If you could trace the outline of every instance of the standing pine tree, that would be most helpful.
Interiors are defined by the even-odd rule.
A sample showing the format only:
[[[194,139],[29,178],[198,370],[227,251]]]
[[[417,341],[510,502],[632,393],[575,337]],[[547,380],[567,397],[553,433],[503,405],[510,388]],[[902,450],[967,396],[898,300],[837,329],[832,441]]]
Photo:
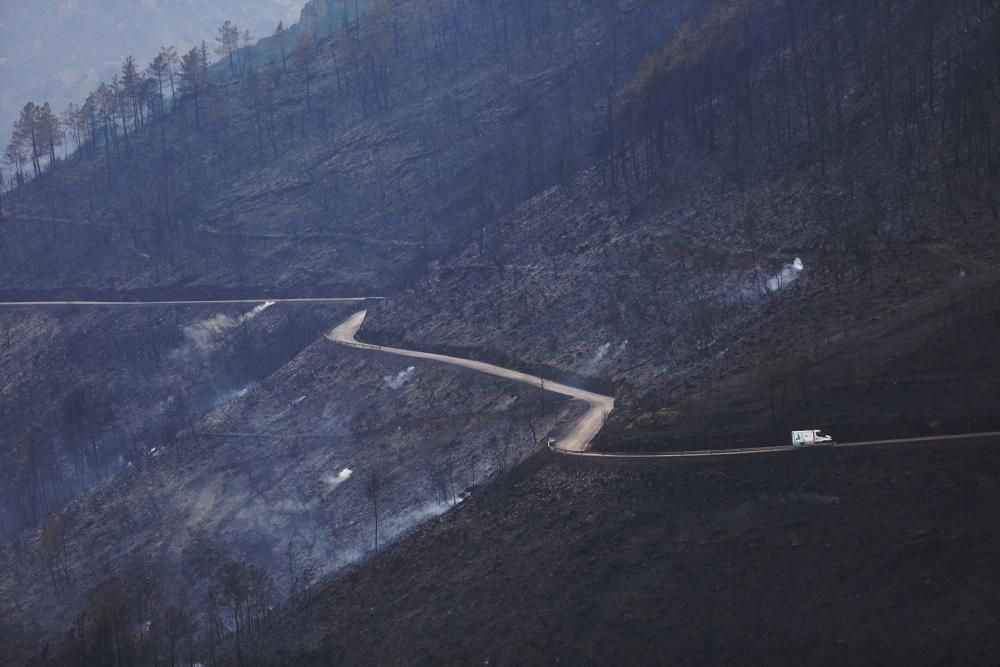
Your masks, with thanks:
[[[139,101],[140,82],[141,78],[133,57],[128,55],[122,65],[121,70],[122,75],[121,84],[123,92],[129,104],[133,121],[133,127],[138,128],[141,124],[140,120]]]
[[[31,160],[34,174],[37,179],[41,172],[39,157],[40,144],[38,140],[37,122],[38,114],[38,107],[32,102],[28,102],[22,109],[14,127],[14,143],[26,147]]]
[[[40,107],[36,107],[38,110],[37,122],[39,139],[43,147],[47,147],[50,159],[50,169],[54,169],[56,164],[55,147],[63,144],[64,134],[59,117],[53,111],[49,103],[47,102]]]
[[[236,53],[239,47],[240,33],[238,26],[227,19],[219,29],[215,40],[217,44],[214,51],[219,55],[228,59],[231,73],[234,79],[237,75]]]
[[[279,23],[274,33],[274,36],[277,41],[281,58],[283,70],[287,71],[286,48],[286,30],[281,20]]]
[[[159,55],[162,59],[170,86],[171,90],[172,108],[176,98],[174,79],[174,74],[175,68],[179,65],[180,59],[176,51],[175,47],[173,45],[161,47]]]
[[[311,109],[310,86],[313,73],[311,67],[317,56],[317,49],[314,38],[311,34],[303,32],[297,39],[292,52],[292,58],[295,68],[301,72],[305,82],[306,102],[307,111]]]
[[[181,57],[180,66],[180,89],[183,96],[191,98],[194,102],[196,127],[200,129],[200,100],[205,80],[205,68],[203,64],[204,44],[203,49],[193,48]]]

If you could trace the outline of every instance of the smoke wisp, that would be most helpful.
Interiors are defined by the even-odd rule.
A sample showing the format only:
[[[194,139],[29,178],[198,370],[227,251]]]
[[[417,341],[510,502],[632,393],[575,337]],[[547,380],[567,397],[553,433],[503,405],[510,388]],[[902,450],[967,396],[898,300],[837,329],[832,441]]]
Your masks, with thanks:
[[[789,286],[798,279],[801,273],[804,269],[804,265],[801,259],[796,257],[793,262],[787,264],[777,273],[766,281],[766,287],[768,292],[777,292]]]
[[[415,367],[411,366],[396,374],[384,376],[383,379],[390,388],[394,390],[399,390],[409,382],[411,381],[415,371]]]
[[[591,357],[584,362],[580,367],[578,372],[584,375],[590,374],[598,370],[600,366],[611,358],[616,358],[626,350],[627,346],[627,340],[613,348],[611,343],[607,342],[599,346]]]
[[[183,354],[192,352],[207,353],[215,349],[226,334],[243,324],[252,320],[275,304],[269,301],[259,305],[237,317],[233,317],[222,313],[217,314],[184,327],[183,331],[187,342],[176,354]]]
[[[238,398],[241,398],[247,394],[253,386],[253,383],[238,388],[234,388],[221,392],[211,400],[210,407],[212,409],[218,407]]]
[[[322,479],[324,483],[328,486],[328,491],[332,491],[350,478],[353,473],[352,469],[345,467],[340,472],[335,475],[327,473]]]

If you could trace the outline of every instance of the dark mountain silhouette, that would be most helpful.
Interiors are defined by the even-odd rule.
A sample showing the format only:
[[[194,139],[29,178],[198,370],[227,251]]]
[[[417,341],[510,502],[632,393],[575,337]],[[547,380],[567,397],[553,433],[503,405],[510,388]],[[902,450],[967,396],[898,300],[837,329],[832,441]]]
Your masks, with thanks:
[[[179,103],[99,116],[71,161],[58,160],[4,198],[0,278],[12,296],[374,293],[360,340],[484,360],[615,395],[616,403],[595,448],[639,452],[784,444],[792,428],[821,428],[844,440],[995,430],[1000,424],[998,225],[1000,221],[1000,2],[914,0],[541,1],[404,0],[367,6],[310,4],[288,38],[207,68],[195,52]],[[277,306],[226,333],[205,371],[260,355],[269,334],[282,341],[283,352],[252,366],[254,388],[177,421],[154,421],[170,434],[167,448],[21,531],[3,553],[12,566],[0,574],[3,650],[45,664],[189,661],[210,664],[665,662],[799,661],[988,662],[996,652],[988,538],[998,464],[994,436],[971,444],[799,452],[681,462],[579,460],[540,450],[578,417],[577,407],[541,390],[429,363],[413,364],[364,349],[335,347],[315,329],[340,323],[347,308],[300,317],[311,336],[291,338],[297,321]],[[107,314],[47,321],[3,312],[15,332],[61,327],[49,346],[12,339],[3,362],[25,378],[3,396],[20,420],[3,437],[10,476],[7,497],[71,464],[72,432],[109,443],[100,419],[130,388],[119,374],[71,363],[59,383],[51,379],[82,337],[117,322]],[[130,362],[150,374],[135,402],[180,381],[151,351]],[[132,334],[178,341],[190,321],[146,325],[132,316],[119,322]],[[45,469],[22,463],[26,431],[53,462]],[[389,547],[378,542],[383,520],[398,528]],[[56,428],[57,413],[79,428]],[[418,523],[458,504],[422,529]]]

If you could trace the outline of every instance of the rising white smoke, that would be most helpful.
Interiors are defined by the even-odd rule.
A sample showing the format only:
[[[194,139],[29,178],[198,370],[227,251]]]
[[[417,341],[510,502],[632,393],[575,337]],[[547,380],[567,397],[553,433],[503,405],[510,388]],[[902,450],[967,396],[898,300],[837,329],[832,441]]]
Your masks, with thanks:
[[[600,367],[602,363],[606,361],[612,352],[612,346],[610,342],[606,342],[598,347],[592,356],[581,365],[577,372],[586,375],[594,372]],[[624,343],[614,351],[613,356],[617,356],[625,347]]]
[[[518,398],[519,397],[515,395],[511,395],[500,399],[497,404],[495,409],[499,412],[504,412],[514,405]]]
[[[213,409],[228,402],[246,395],[253,386],[252,382],[242,387],[230,389],[219,393],[212,399],[210,404]]]
[[[329,474],[324,475],[322,479],[324,483],[326,483],[328,487],[328,491],[332,491],[348,479],[350,478],[353,472],[350,468],[344,467],[337,475]]]
[[[600,346],[588,363],[595,366],[603,361],[607,356],[610,349],[611,345],[610,343],[605,343]]]
[[[389,387],[395,390],[399,390],[411,380],[415,372],[415,367],[411,366],[401,371],[395,375],[387,375],[382,378]]]
[[[786,265],[776,274],[767,280],[766,287],[769,292],[777,292],[789,286],[798,279],[805,266],[801,259],[797,257],[792,263]]]
[[[385,517],[381,530],[381,537],[387,544],[400,537],[430,519],[445,513],[453,507],[448,503],[437,501],[431,501],[419,506],[413,507],[397,514]],[[464,498],[459,498],[457,502],[461,502]]]
[[[237,317],[233,317],[225,314],[217,314],[184,327],[183,331],[187,341],[184,346],[175,352],[175,356],[195,352],[206,353],[215,349],[226,334],[241,325],[253,319],[275,304],[269,301],[259,305]]]

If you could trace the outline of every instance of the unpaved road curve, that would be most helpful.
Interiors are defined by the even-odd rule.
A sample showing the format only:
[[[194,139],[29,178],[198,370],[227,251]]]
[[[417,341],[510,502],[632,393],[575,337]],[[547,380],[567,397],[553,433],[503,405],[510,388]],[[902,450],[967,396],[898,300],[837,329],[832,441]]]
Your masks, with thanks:
[[[359,311],[328,334],[327,338],[336,343],[356,348],[383,352],[405,357],[436,361],[473,370],[495,376],[528,384],[572,398],[584,401],[588,406],[588,410],[558,442],[558,449],[569,452],[585,452],[594,438],[603,426],[607,415],[615,408],[613,398],[562,384],[545,380],[536,376],[482,362],[443,355],[367,344],[356,340],[356,335],[365,319],[367,311]]]
[[[802,448],[789,445],[749,448],[741,448],[653,453],[609,453],[588,451],[590,444],[602,428],[607,416],[614,408],[614,398],[558,383],[547,381],[539,377],[481,362],[439,354],[407,350],[363,343],[355,338],[364,321],[367,311],[359,311],[328,334],[327,338],[336,343],[355,348],[382,352],[400,356],[441,362],[540,387],[587,403],[590,409],[561,440],[548,442],[549,449],[560,454],[603,459],[686,459],[725,456],[746,456],[801,451]],[[1000,432],[979,433],[949,436],[937,436],[834,444],[815,448],[834,449],[971,440],[1000,437]]]
[[[353,315],[327,335],[328,339],[339,344],[356,348],[383,352],[399,356],[436,361],[536,386],[586,403],[589,409],[560,440],[548,442],[549,448],[560,454],[609,459],[678,459],[723,456],[744,456],[799,451],[795,446],[780,446],[652,453],[620,453],[588,451],[590,445],[603,426],[615,403],[613,398],[483,362],[444,355],[368,344],[356,340],[356,335],[368,312],[364,310]],[[104,301],[88,300],[0,302],[0,307],[94,306],[101,307],[144,306],[183,306],[272,303],[357,303],[373,300],[381,300],[385,297],[304,297],[300,298],[134,301]],[[937,436],[834,444],[823,448],[844,448],[958,441],[1000,437],[1000,431],[950,436]]]

